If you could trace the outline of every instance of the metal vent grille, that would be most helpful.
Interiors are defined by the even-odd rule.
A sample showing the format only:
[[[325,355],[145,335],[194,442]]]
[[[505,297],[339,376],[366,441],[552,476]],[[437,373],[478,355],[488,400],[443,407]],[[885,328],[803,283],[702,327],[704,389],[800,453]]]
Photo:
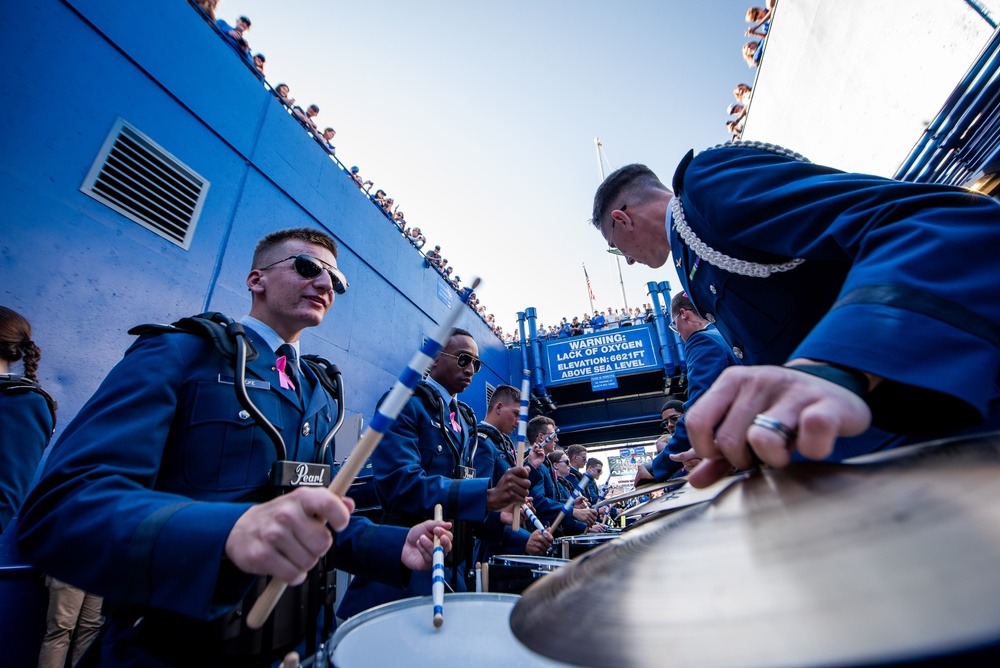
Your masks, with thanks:
[[[189,247],[209,186],[207,181],[130,124],[119,118],[105,142],[82,186],[81,191],[171,242],[185,249]]]
[[[485,383],[486,389],[486,402],[487,406],[488,406],[496,389],[497,388],[488,382]]]

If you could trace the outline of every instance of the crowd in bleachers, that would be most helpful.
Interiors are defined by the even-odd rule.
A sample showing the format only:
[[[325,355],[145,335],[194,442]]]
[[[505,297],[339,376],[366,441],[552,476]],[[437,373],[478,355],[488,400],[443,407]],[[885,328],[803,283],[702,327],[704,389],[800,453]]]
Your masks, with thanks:
[[[559,324],[546,327],[543,323],[536,326],[537,338],[541,340],[567,338],[623,327],[652,322],[655,317],[653,306],[647,303],[639,307],[618,309],[594,310],[592,315],[585,312],[582,317],[575,316],[570,319],[564,316]]]
[[[289,84],[281,83],[271,87],[265,76],[266,57],[261,52],[253,53],[247,38],[252,24],[247,16],[239,16],[233,26],[215,15],[220,0],[188,0],[199,12],[209,25],[213,26],[224,41],[232,47],[251,71],[316,141],[331,158],[423,257],[425,266],[436,270],[446,282],[464,299],[469,289],[461,285],[461,279],[440,253],[440,246],[435,246],[434,251],[423,252],[427,240],[420,228],[408,225],[403,213],[393,199],[382,189],[371,192],[374,182],[361,176],[358,166],[347,167],[338,157],[333,142],[336,132],[331,126],[321,130],[316,120],[320,113],[319,105],[311,104],[305,107],[295,104]],[[500,339],[504,341],[504,333],[472,292],[468,300],[469,305]]]
[[[742,48],[742,54],[745,61],[750,68],[757,68],[760,63],[769,29],[772,16],[777,0],[767,0],[765,7],[749,7],[744,20],[751,25],[745,32],[745,36],[754,38],[744,44]],[[737,103],[728,105],[727,114],[731,117],[725,124],[733,140],[741,138],[752,92],[752,87],[745,83],[740,83],[735,87],[733,92]]]

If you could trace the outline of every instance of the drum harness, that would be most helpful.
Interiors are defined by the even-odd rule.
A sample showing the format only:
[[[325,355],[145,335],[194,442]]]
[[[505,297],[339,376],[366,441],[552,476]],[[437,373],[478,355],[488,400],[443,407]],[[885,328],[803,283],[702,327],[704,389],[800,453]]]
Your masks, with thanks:
[[[511,467],[516,465],[514,449],[514,445],[510,438],[504,435],[494,426],[486,422],[480,422],[477,426],[477,439],[470,456],[471,461],[474,461],[476,453],[480,444],[483,439],[491,441],[496,444],[501,455],[506,458]]]
[[[127,607],[113,610],[149,619],[154,628],[149,630],[152,636],[162,638],[172,637],[172,641],[196,638],[218,643],[222,656],[244,656],[263,666],[270,666],[272,653],[280,654],[295,647],[304,633],[306,640],[306,653],[311,656],[316,650],[316,627],[320,609],[324,611],[324,638],[332,634],[335,592],[334,549],[330,549],[309,573],[305,582],[288,590],[265,625],[259,630],[250,630],[245,623],[245,615],[264,588],[266,578],[258,578],[252,588],[236,608],[218,619],[207,622],[195,622],[176,615],[152,613],[147,609],[134,610]],[[286,447],[281,434],[251,400],[246,385],[246,364],[259,356],[242,325],[222,313],[208,312],[178,320],[171,325],[150,324],[137,326],[128,331],[133,335],[172,333],[189,333],[208,338],[220,354],[233,365],[235,375],[233,384],[237,401],[274,444],[276,455],[268,485],[247,495],[243,500],[258,502],[269,500],[302,486],[328,486],[331,481],[330,465],[324,464],[334,438],[344,422],[344,393],[342,376],[336,365],[317,355],[302,355],[300,361],[309,368],[327,393],[337,402],[337,412],[332,427],[317,449],[315,463],[288,460]]]

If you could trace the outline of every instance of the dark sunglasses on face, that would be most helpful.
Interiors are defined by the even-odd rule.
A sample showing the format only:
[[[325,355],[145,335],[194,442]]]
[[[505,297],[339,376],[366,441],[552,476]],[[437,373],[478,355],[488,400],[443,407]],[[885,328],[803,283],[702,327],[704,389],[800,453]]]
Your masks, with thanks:
[[[660,422],[661,428],[665,428],[669,426],[673,426],[677,424],[681,416],[682,415],[672,415],[666,420]]]
[[[468,353],[462,353],[457,356],[449,353],[441,352],[440,354],[448,356],[456,359],[457,364],[460,368],[464,368],[472,363],[474,372],[478,373],[480,370],[482,365],[482,361]]]
[[[265,270],[291,259],[294,259],[293,268],[302,278],[312,280],[319,276],[325,268],[331,278],[333,289],[336,294],[343,295],[349,286],[346,277],[337,268],[330,266],[318,259],[304,254],[290,256],[266,266],[260,269]]]

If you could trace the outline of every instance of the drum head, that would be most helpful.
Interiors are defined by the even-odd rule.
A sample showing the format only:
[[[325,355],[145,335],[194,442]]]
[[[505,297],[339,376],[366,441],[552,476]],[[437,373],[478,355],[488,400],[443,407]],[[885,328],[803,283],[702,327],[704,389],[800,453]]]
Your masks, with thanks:
[[[359,614],[344,623],[332,637],[329,646],[330,664],[338,668],[367,668],[373,666],[406,666],[410,668],[428,667],[502,665],[536,668],[563,666],[567,665],[534,654],[514,638],[509,625],[510,612],[521,597],[509,594],[491,594],[458,593],[446,595],[444,601],[444,622],[441,628],[435,628],[432,619],[432,597],[410,598],[381,605]]]

